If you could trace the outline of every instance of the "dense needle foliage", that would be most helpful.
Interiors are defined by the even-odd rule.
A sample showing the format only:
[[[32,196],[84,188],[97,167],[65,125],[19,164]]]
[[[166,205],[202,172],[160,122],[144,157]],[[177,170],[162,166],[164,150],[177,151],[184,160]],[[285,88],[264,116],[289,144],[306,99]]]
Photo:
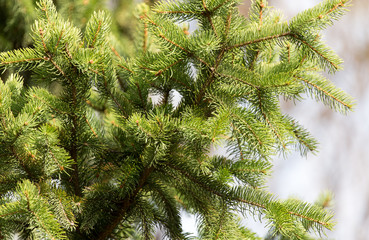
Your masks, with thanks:
[[[316,151],[317,143],[296,120],[280,111],[280,98],[298,101],[309,95],[342,114],[352,109],[352,98],[333,85],[322,73],[333,73],[341,68],[341,59],[322,42],[320,31],[329,25],[346,11],[348,0],[327,0],[287,21],[264,0],[253,0],[248,19],[238,13],[237,0],[199,0],[165,1],[153,5],[139,4],[135,11],[136,21],[125,21],[124,8],[128,13],[133,6],[122,1],[110,15],[104,11],[93,11],[104,7],[103,1],[63,1],[39,0],[35,5],[33,1],[19,0],[11,6],[8,1],[0,1],[6,25],[0,32],[1,47],[4,52],[0,53],[0,68],[4,70],[0,90],[0,238],[10,239],[16,232],[21,239],[153,239],[158,228],[170,239],[261,239],[241,224],[241,216],[260,218],[270,230],[270,235],[282,239],[310,239],[309,233],[324,233],[324,229],[333,229],[332,214],[320,206],[293,199],[281,200],[265,189],[264,180],[270,173],[272,156],[280,157],[293,148],[303,155]],[[183,232],[181,224],[181,211],[195,214],[198,224],[199,236],[195,238]],[[227,155],[214,155],[210,149],[219,145],[226,146]],[[198,24],[195,32],[188,28],[189,20]]]

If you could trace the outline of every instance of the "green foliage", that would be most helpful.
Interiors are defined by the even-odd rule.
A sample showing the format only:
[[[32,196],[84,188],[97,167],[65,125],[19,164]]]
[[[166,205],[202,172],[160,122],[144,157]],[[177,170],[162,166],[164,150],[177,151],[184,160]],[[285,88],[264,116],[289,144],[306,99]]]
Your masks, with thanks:
[[[21,239],[153,239],[158,228],[170,239],[191,239],[181,226],[181,210],[197,216],[200,239],[261,239],[241,224],[241,215],[259,217],[271,231],[267,238],[310,239],[310,234],[323,234],[325,229],[333,229],[332,213],[320,206],[293,199],[282,200],[267,191],[264,184],[272,166],[272,157],[282,155],[294,148],[303,155],[316,152],[317,142],[297,121],[281,112],[279,101],[281,97],[299,102],[307,95],[342,113],[352,110],[353,102],[351,97],[336,87],[322,75],[322,71],[334,72],[341,68],[341,59],[321,41],[320,31],[342,15],[349,2],[345,0],[327,0],[313,8],[299,14],[288,23],[279,12],[272,10],[265,0],[253,0],[249,18],[242,17],[238,12],[236,0],[207,0],[166,1],[152,6],[139,4],[135,13],[124,15],[121,7],[132,8],[120,1],[110,15],[105,12],[103,1],[62,1],[40,0],[35,4],[37,11],[30,14],[22,27],[30,33],[31,38],[24,37],[23,48],[8,42],[3,49],[16,49],[0,53],[0,67],[5,70],[0,86],[0,238],[10,238],[14,234],[19,234]],[[228,152],[220,157],[209,150],[220,145],[225,146]],[[198,29],[191,33],[184,21],[197,21]],[[134,15],[138,20],[128,27],[124,20]],[[34,2],[23,0],[28,10]],[[31,28],[27,23],[31,17],[34,22]],[[9,21],[8,30],[15,25]]]
[[[56,220],[49,207],[47,200],[40,196],[38,188],[28,180],[23,181],[18,183],[18,187],[14,189],[15,191],[8,203],[2,205],[0,209],[0,214],[4,220],[12,221],[18,225],[25,225],[35,239],[66,239],[65,232]],[[6,231],[11,229],[4,229],[6,235]],[[57,214],[61,214],[58,211]]]

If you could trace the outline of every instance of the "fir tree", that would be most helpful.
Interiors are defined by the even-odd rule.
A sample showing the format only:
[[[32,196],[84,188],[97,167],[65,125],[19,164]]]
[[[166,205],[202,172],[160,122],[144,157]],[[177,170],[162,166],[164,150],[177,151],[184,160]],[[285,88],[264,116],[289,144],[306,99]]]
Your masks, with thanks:
[[[10,51],[0,53],[1,68],[6,71],[0,84],[0,238],[10,239],[17,232],[21,239],[152,239],[156,230],[161,229],[169,239],[190,239],[181,226],[181,210],[188,212],[198,217],[199,239],[260,239],[250,230],[241,225],[240,216],[260,218],[271,229],[270,236],[292,239],[310,239],[310,233],[320,234],[333,227],[332,214],[318,205],[306,203],[296,199],[280,200],[265,188],[264,180],[270,173],[272,156],[280,156],[295,148],[303,155],[316,152],[317,142],[296,120],[280,111],[280,97],[299,102],[307,95],[342,113],[352,110],[353,100],[323,76],[323,72],[333,73],[341,68],[341,60],[322,40],[320,32],[343,14],[349,4],[348,0],[326,0],[315,7],[298,14],[288,22],[264,0],[255,0],[246,19],[238,13],[236,0],[199,0],[167,1],[151,6],[139,4],[136,11],[136,30],[123,34],[125,27],[104,11],[89,12],[102,7],[102,1],[65,1],[39,0],[37,4],[37,12],[26,11],[24,31],[31,33],[13,44],[10,36],[2,48]],[[224,156],[210,154],[210,148],[225,144],[229,153]],[[187,21],[196,21],[199,28],[190,34]],[[27,25],[30,20],[35,21],[31,27]],[[180,97],[179,103],[174,102],[176,96]]]

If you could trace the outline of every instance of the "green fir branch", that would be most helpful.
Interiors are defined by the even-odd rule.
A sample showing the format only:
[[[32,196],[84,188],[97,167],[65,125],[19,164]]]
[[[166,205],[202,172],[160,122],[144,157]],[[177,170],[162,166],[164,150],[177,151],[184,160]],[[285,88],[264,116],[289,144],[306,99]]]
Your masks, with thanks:
[[[325,70],[331,73],[340,69],[342,61],[321,39],[320,31],[331,24],[347,10],[349,0],[326,0],[314,7],[299,14],[289,22],[284,21],[282,14],[273,10],[265,0],[253,0],[248,18],[241,16],[237,8],[238,0],[198,0],[168,1],[157,3],[152,9],[146,4],[139,4],[136,11],[125,15],[124,9],[132,9],[133,2],[115,4],[111,16],[104,8],[103,1],[63,0],[56,5],[50,0],[38,0],[36,14],[31,14],[28,20],[20,23],[20,29],[30,29],[31,38],[18,40],[27,43],[32,39],[32,46],[0,53],[0,68],[5,70],[0,83],[0,238],[18,234],[25,239],[99,239],[122,238],[152,239],[159,227],[166,239],[190,239],[182,228],[182,210],[195,215],[198,219],[199,239],[261,239],[240,223],[239,213],[259,217],[273,236],[292,239],[310,239],[310,233],[322,234],[333,227],[332,214],[318,206],[292,199],[281,200],[263,188],[272,167],[272,157],[278,154],[285,155],[292,147],[304,155],[317,150],[316,140],[294,119],[280,112],[280,97],[302,101],[302,92],[344,114],[353,109],[353,99],[321,75],[320,71]],[[211,150],[219,146],[226,146],[227,154],[220,156]],[[11,42],[0,30],[0,39],[5,39],[4,47],[11,48]],[[197,21],[197,29],[191,32],[187,21]],[[5,13],[6,20],[16,21],[20,17]],[[36,18],[32,27],[25,26],[31,18]],[[30,0],[23,0],[29,12]],[[23,78],[11,73],[22,71]],[[14,28],[12,23],[6,26]]]

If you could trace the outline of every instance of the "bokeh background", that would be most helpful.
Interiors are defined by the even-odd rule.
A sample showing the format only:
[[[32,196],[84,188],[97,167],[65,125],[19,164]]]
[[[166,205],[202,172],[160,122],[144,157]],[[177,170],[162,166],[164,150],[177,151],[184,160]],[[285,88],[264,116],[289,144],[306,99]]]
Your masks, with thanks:
[[[328,76],[337,86],[345,90],[355,98],[357,104],[354,111],[345,116],[332,111],[321,103],[317,103],[313,100],[306,100],[295,105],[288,103],[283,103],[283,110],[295,118],[312,133],[320,143],[319,148],[319,153],[315,155],[309,155],[305,158],[293,153],[285,159],[280,158],[275,160],[274,172],[268,183],[269,190],[282,198],[297,197],[310,202],[315,201],[321,193],[328,190],[334,193],[333,209],[337,224],[334,231],[326,233],[330,239],[345,240],[369,240],[369,86],[368,82],[369,76],[369,0],[353,0],[349,12],[333,25],[324,31],[325,39],[328,45],[332,47],[344,61],[344,69],[332,76]],[[269,0],[269,5],[282,10],[287,20],[299,12],[318,4],[320,0]],[[266,233],[262,225],[256,223],[249,225],[262,236]],[[250,1],[247,0],[240,9],[246,15]]]

